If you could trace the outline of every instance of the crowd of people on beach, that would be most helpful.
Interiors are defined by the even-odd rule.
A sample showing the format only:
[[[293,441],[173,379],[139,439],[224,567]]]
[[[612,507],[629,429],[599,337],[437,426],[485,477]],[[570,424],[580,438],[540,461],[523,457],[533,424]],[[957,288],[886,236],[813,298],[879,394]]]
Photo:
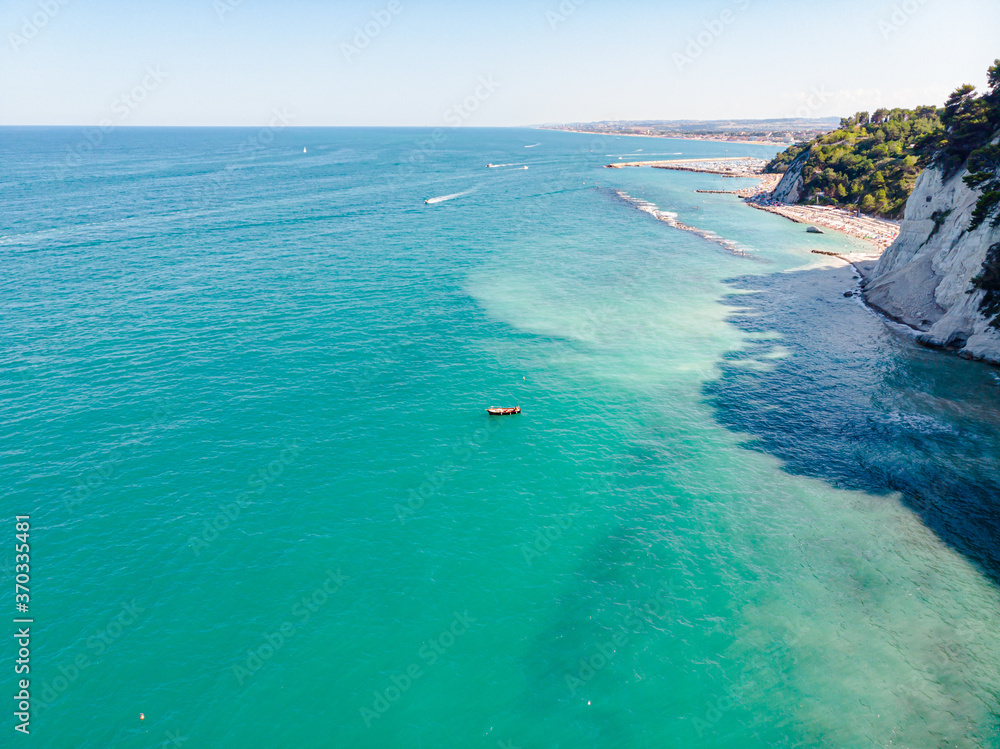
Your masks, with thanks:
[[[745,202],[752,207],[771,212],[797,222],[813,224],[838,231],[873,243],[883,250],[894,242],[899,233],[899,224],[887,220],[850,212],[833,206],[808,206],[787,204],[773,198],[773,192],[762,192],[757,195],[745,198]]]
[[[798,223],[813,224],[844,233],[875,244],[880,252],[889,246],[899,234],[898,223],[830,206],[800,205],[788,204],[774,198],[774,191],[783,175],[763,173],[767,162],[757,158],[726,157],[717,159],[633,162],[607,165],[612,168],[631,166],[650,166],[656,168],[714,174],[727,177],[742,178],[755,178],[759,180],[757,184],[734,191],[700,191],[705,192],[730,192],[742,198],[749,206],[780,215]]]

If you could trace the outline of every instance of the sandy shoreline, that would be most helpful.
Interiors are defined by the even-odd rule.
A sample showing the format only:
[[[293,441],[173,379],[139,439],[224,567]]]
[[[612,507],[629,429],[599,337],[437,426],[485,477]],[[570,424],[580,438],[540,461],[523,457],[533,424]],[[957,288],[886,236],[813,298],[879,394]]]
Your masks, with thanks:
[[[730,140],[708,136],[686,135],[649,135],[637,133],[618,133],[558,128],[537,127],[533,129],[561,132],[612,137],[630,137],[653,138],[677,140],[706,141],[724,143],[730,143],[738,145],[757,145],[786,148],[794,144],[794,142],[780,142],[749,140]]]
[[[757,198],[745,200],[749,206],[782,216],[792,221],[836,231],[870,243],[877,247],[879,254],[894,242],[899,233],[899,224],[888,220],[857,214],[830,206],[816,206],[788,205],[772,202],[763,194]]]
[[[771,196],[782,175],[763,173],[767,161],[750,157],[724,157],[714,159],[689,159],[658,161],[639,161],[608,164],[606,168],[645,167],[669,169],[714,174],[726,177],[758,179],[758,184],[739,190],[702,190],[697,192],[712,193],[727,193],[739,196],[751,207],[779,215],[792,221],[838,232],[871,243],[878,251],[872,254],[854,253],[861,259],[877,258],[899,235],[899,222],[858,214],[831,206],[791,205],[774,201]]]

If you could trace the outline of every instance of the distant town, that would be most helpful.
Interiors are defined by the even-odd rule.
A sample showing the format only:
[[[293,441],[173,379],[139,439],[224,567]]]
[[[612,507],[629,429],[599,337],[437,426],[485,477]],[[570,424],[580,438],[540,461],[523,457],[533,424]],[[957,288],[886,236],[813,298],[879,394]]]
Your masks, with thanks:
[[[781,145],[788,145],[809,140],[834,130],[840,125],[840,118],[812,119],[734,120],[689,120],[603,121],[587,123],[547,124],[538,127],[547,129],[596,134],[696,139]]]

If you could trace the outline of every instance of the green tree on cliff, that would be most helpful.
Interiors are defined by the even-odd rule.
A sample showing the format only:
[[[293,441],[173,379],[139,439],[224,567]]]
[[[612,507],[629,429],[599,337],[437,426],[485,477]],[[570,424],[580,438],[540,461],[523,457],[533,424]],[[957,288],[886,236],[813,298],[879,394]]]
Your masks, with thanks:
[[[900,215],[917,176],[927,162],[926,143],[928,138],[940,134],[941,124],[936,108],[924,106],[913,110],[899,109],[879,109],[873,115],[863,111],[841,120],[840,128],[808,143],[794,146],[776,157],[767,167],[768,171],[783,173],[795,159],[806,154],[802,172],[805,184],[804,199],[851,207],[858,205],[863,212],[895,217]]]
[[[949,157],[957,157],[965,149],[969,149],[967,164],[969,174],[963,179],[969,187],[981,191],[970,225],[970,231],[978,228],[983,222],[992,216],[991,227],[1000,226],[1000,145],[992,142],[1000,129],[1000,59],[996,59],[988,72],[989,93],[971,100],[965,99],[965,116],[954,123],[955,137],[960,140],[953,148],[954,153]],[[972,87],[966,86],[955,92],[953,96]],[[956,116],[963,116],[960,111]],[[949,130],[949,137],[954,134]]]
[[[802,158],[803,200],[849,206],[858,205],[863,212],[890,217],[900,217],[919,173],[930,164],[940,167],[946,179],[967,168],[966,185],[982,191],[969,230],[974,230],[987,220],[994,226],[1000,225],[1000,145],[993,143],[1000,131],[1000,62],[998,58],[988,70],[989,92],[980,95],[971,84],[962,85],[951,94],[943,107],[921,106],[911,110],[879,108],[872,113],[860,112],[842,119],[838,129],[806,143],[798,144],[777,155],[767,166],[767,171],[783,174],[796,159]]]

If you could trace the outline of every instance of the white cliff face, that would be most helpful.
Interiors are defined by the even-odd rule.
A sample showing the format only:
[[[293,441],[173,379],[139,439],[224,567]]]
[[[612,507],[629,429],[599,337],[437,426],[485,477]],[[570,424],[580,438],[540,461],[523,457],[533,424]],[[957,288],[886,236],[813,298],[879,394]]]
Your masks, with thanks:
[[[1000,333],[979,310],[985,291],[974,288],[971,281],[981,270],[989,248],[1000,240],[1000,227],[992,228],[988,219],[973,233],[968,228],[980,193],[967,187],[961,178],[969,172],[963,171],[944,182],[940,168],[928,168],[921,174],[907,203],[899,237],[884,253],[865,283],[865,297],[870,304],[890,316],[923,332],[918,338],[931,345],[958,347],[963,355],[1000,364]]]
[[[794,204],[798,202],[802,195],[804,188],[804,179],[802,175],[802,169],[810,152],[807,150],[794,159],[791,163],[771,195],[772,199],[788,204]]]

